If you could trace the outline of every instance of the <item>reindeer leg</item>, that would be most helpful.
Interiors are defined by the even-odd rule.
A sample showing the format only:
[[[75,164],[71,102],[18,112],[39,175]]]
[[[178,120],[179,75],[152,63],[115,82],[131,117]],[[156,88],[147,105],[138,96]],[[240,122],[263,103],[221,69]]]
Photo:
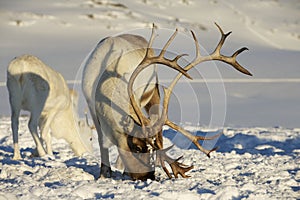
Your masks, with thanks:
[[[100,178],[110,178],[112,173],[109,159],[109,155],[108,148],[105,148],[103,142],[103,131],[102,133],[100,122],[97,117],[93,112],[91,112],[91,116],[92,116],[94,123],[95,126],[98,134],[98,141],[100,149],[101,159],[101,165]],[[91,108],[90,111],[91,111],[93,110]]]
[[[45,156],[46,152],[45,151],[42,143],[39,136],[38,135],[37,129],[38,125],[38,116],[40,116],[41,115],[33,112],[32,111],[30,118],[28,125],[28,126],[33,138],[36,145],[36,150],[38,154],[38,156]]]
[[[12,124],[11,124],[13,135],[14,150],[14,154],[13,159],[15,160],[19,160],[21,159],[20,148],[19,150],[18,139],[18,131],[19,121],[20,107],[12,107],[12,111],[11,120]]]
[[[99,137],[98,135],[99,145],[100,143],[101,160],[101,167],[100,178],[110,178],[111,176],[111,172],[112,174],[109,158],[108,148],[105,148],[103,144],[103,137]],[[102,136],[104,135],[100,134],[98,134]]]
[[[13,78],[9,76],[8,75],[7,82],[7,86],[9,93],[9,100],[11,111],[11,125],[13,136],[14,152],[13,159],[15,160],[19,160],[21,159],[20,148],[19,150],[18,139],[19,118],[21,107],[21,102],[22,98],[21,93],[22,95],[21,88],[19,87],[15,87],[15,85],[18,85],[18,82]]]
[[[40,122],[39,124],[41,136],[42,141],[44,141],[46,146],[46,151],[48,155],[53,156],[52,143],[52,137],[50,131],[50,127],[52,123],[54,118],[57,117],[60,111],[60,110],[64,109],[64,103],[65,105],[64,97],[60,97],[60,96],[56,98],[57,102],[53,102],[54,105],[51,111],[48,112],[46,116],[41,116],[40,118]],[[61,102],[60,100],[61,98]],[[46,102],[46,99],[45,100]]]
[[[39,125],[41,134],[41,138],[43,142],[44,141],[46,145],[46,151],[48,155],[53,155],[52,146],[51,142],[52,140],[50,132],[50,121],[52,121],[52,116],[49,116],[45,119],[40,119]]]

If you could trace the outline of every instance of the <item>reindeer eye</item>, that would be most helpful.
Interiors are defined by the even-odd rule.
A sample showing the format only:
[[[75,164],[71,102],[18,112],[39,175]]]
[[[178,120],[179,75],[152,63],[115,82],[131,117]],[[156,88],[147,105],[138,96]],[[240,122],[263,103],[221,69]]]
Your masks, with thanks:
[[[137,145],[135,147],[136,152],[142,152],[142,147],[141,147]]]

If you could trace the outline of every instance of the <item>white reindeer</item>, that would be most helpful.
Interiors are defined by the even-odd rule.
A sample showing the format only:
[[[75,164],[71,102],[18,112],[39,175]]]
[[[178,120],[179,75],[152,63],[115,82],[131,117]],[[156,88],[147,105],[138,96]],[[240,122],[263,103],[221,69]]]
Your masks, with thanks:
[[[173,40],[177,32],[177,29],[158,55],[154,55],[154,51],[151,47],[154,39],[154,27],[149,43],[142,37],[137,35],[127,34],[106,38],[99,42],[95,48],[90,54],[87,59],[84,68],[82,86],[98,135],[101,154],[101,177],[109,177],[111,173],[108,151],[108,147],[112,144],[117,145],[121,159],[124,165],[126,173],[133,179],[137,179],[144,180],[148,178],[154,179],[155,164],[160,164],[170,178],[171,175],[165,166],[165,161],[169,164],[176,178],[179,174],[184,177],[188,177],[185,173],[190,170],[193,166],[188,167],[177,161],[180,159],[173,159],[165,154],[171,147],[163,149],[162,140],[162,126],[166,125],[180,132],[188,138],[203,152],[208,156],[216,149],[208,150],[204,149],[197,141],[211,139],[220,136],[218,135],[208,138],[195,136],[172,122],[168,118],[168,106],[171,92],[181,76],[184,75],[189,78],[187,71],[198,64],[206,61],[217,60],[225,62],[231,65],[236,69],[245,74],[252,75],[248,71],[241,66],[236,60],[237,55],[247,48],[240,49],[231,56],[225,56],[220,53],[221,48],[225,40],[230,33],[224,34],[221,28],[216,24],[221,33],[221,39],[214,52],[207,56],[201,56],[197,39],[192,31],[193,37],[195,41],[196,53],[196,58],[189,64],[182,68],[177,62],[184,54],[176,56],[173,60],[165,57],[166,50]],[[160,111],[158,106],[154,106],[160,103],[160,97],[156,75],[155,64],[162,64],[172,68],[180,72],[171,84],[169,88],[164,88],[163,109]],[[153,154],[154,150],[157,153],[155,158]],[[141,109],[145,109],[146,113]]]
[[[77,104],[77,94],[73,91],[69,91],[68,87],[62,75],[46,65],[36,57],[31,55],[23,55],[12,60],[9,65],[7,71],[7,86],[9,94],[9,100],[11,108],[11,125],[13,134],[14,152],[13,159],[17,160],[21,158],[18,142],[18,136],[19,116],[21,109],[28,110],[31,114],[28,126],[36,145],[36,152],[37,156],[43,156],[46,154],[53,155],[51,143],[51,138],[50,129],[53,136],[57,138],[62,138],[66,140],[76,155],[79,156],[86,152],[92,151],[88,143],[82,141],[81,136],[81,131],[85,129],[87,135],[82,137],[88,138],[87,137],[91,138],[91,129],[87,129],[85,125],[81,121],[79,126],[77,113],[75,109]],[[46,151],[43,146],[43,142],[45,141]],[[40,130],[40,134],[38,134],[38,125]]]

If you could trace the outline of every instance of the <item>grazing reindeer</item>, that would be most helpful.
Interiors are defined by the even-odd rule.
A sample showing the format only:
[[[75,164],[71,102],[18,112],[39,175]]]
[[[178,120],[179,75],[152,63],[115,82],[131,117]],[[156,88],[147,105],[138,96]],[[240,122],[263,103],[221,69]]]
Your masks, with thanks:
[[[65,139],[70,145],[75,154],[79,156],[86,152],[91,151],[91,148],[81,140],[80,135],[82,129],[89,130],[80,122],[81,126],[79,126],[77,113],[73,104],[77,105],[77,94],[73,91],[69,91],[68,87],[62,75],[50,68],[37,58],[30,55],[23,55],[12,60],[8,67],[7,74],[7,86],[9,94],[9,98],[11,109],[11,117],[14,148],[14,155],[13,159],[21,159],[18,143],[18,134],[19,116],[21,108],[31,113],[28,126],[36,145],[36,152],[38,156],[43,156],[46,154],[53,155],[51,143],[51,138],[50,129],[53,136]],[[46,152],[43,146],[44,141],[46,146]],[[40,130],[40,136],[38,133],[38,125]],[[91,128],[87,134],[91,135]]]
[[[101,41],[87,58],[84,69],[82,86],[98,135],[101,154],[101,177],[108,177],[112,174],[109,162],[108,148],[111,143],[117,145],[120,156],[125,168],[125,172],[133,179],[137,179],[144,180],[149,178],[154,179],[155,163],[160,165],[169,177],[172,177],[165,165],[165,162],[169,164],[176,179],[179,173],[182,177],[188,177],[185,173],[194,167],[193,166],[187,166],[177,161],[181,158],[175,159],[170,158],[166,153],[173,146],[163,149],[162,136],[162,126],[166,125],[180,132],[193,142],[197,147],[209,157],[211,152],[217,149],[207,150],[200,145],[198,141],[213,139],[219,136],[219,134],[209,138],[193,135],[168,119],[168,106],[172,90],[182,75],[191,78],[187,72],[189,70],[200,63],[213,60],[218,60],[229,64],[239,71],[250,76],[251,74],[236,61],[236,57],[243,51],[248,49],[244,47],[238,50],[231,56],[222,55],[220,51],[227,37],[230,33],[225,34],[217,24],[216,25],[221,33],[221,39],[213,53],[207,56],[200,55],[200,48],[195,34],[191,31],[195,43],[196,51],[196,58],[190,63],[183,67],[178,64],[178,60],[186,54],[177,55],[174,59],[169,59],[165,57],[165,53],[168,47],[176,36],[178,30],[172,35],[158,55],[154,55],[154,49],[151,47],[154,39],[154,27],[149,42],[140,36],[127,34],[106,38]],[[168,88],[163,88],[164,96],[163,101],[163,109],[159,111],[160,97],[155,64],[162,64],[178,71],[179,73],[175,78]]]

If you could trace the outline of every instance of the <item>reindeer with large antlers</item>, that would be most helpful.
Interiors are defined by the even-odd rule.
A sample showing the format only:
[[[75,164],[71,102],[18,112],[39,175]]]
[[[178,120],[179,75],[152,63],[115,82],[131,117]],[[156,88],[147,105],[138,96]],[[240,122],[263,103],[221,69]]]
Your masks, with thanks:
[[[188,177],[185,173],[193,168],[193,166],[187,166],[179,162],[181,158],[173,159],[165,153],[173,146],[163,149],[162,132],[162,128],[165,124],[175,130],[180,132],[190,140],[203,152],[209,157],[211,152],[216,150],[216,148],[209,150],[204,148],[199,144],[199,140],[209,140],[220,136],[218,134],[212,137],[207,137],[195,136],[181,127],[172,122],[168,118],[168,106],[171,94],[174,87],[182,75],[191,78],[187,72],[192,68],[201,63],[206,61],[217,60],[227,63],[244,74],[251,75],[251,73],[244,68],[236,61],[236,56],[248,48],[242,48],[238,50],[231,56],[222,55],[220,51],[226,39],[230,33],[225,34],[217,24],[216,25],[221,33],[221,39],[213,53],[207,56],[201,56],[198,41],[193,31],[191,31],[195,44],[196,52],[196,56],[194,60],[183,67],[178,64],[178,60],[186,54],[177,55],[174,59],[169,59],[164,56],[168,47],[172,42],[178,32],[177,29],[164,46],[159,55],[155,55],[152,46],[155,36],[155,31],[153,27],[149,42],[140,36],[127,34],[105,38],[100,42],[87,58],[83,75],[83,89],[98,135],[101,154],[101,177],[108,177],[112,174],[109,161],[108,148],[111,144],[117,145],[120,156],[125,168],[125,172],[133,179],[137,179],[144,180],[149,178],[154,179],[155,164],[159,164],[164,170],[169,178],[173,177],[164,163],[168,163],[172,169],[173,175],[177,178],[179,173],[182,177]],[[176,70],[179,72],[168,88],[163,87],[163,108],[160,112],[159,106],[161,98],[160,96],[156,71],[156,64],[161,64]]]

